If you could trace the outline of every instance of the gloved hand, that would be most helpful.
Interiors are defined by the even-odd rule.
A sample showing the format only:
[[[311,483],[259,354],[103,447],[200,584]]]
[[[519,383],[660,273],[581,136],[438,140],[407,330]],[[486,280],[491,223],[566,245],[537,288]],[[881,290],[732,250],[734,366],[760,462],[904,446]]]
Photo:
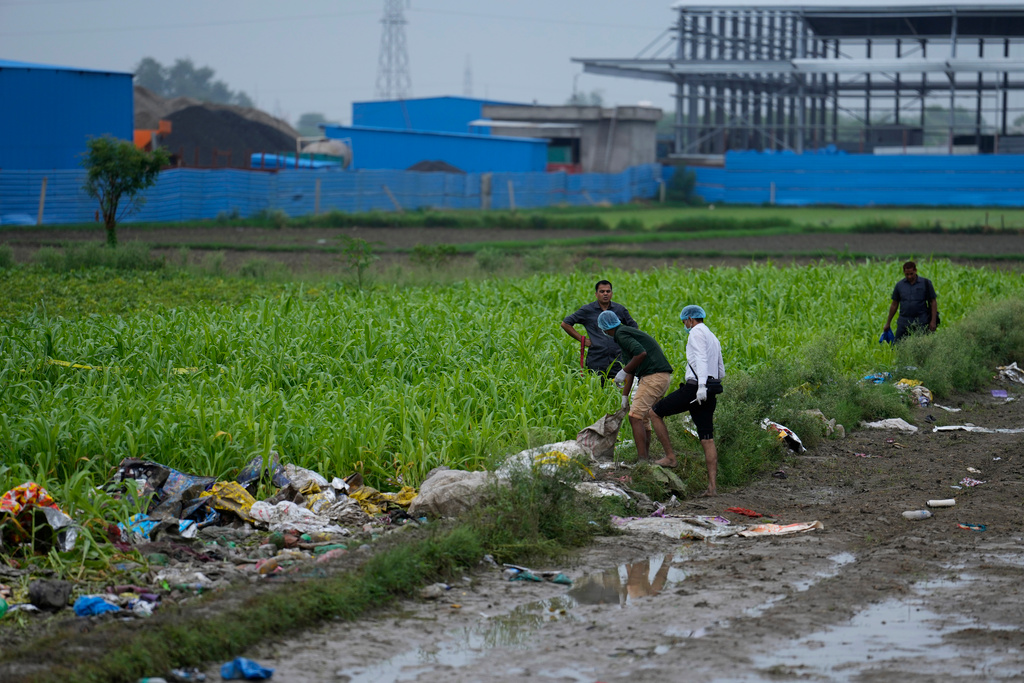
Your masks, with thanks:
[[[697,390],[695,399],[698,404],[702,404],[707,398],[707,389],[705,385],[700,385]]]
[[[621,401],[621,409],[625,410],[628,409],[629,405],[629,397],[625,395],[623,395]]]
[[[623,369],[620,369],[614,377],[614,381],[617,386],[622,387],[625,385],[627,374]]]

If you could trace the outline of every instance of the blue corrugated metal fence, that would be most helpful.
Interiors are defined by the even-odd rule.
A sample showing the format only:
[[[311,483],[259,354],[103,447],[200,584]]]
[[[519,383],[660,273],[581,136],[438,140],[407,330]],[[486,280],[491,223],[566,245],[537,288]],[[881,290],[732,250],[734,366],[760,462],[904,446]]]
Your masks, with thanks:
[[[316,206],[316,185],[320,182],[320,211],[364,212],[373,210],[392,211],[396,209],[388,191],[403,209],[431,208],[456,209],[481,208],[481,174],[422,173],[402,171],[330,171],[307,169],[284,170],[274,173],[227,169],[170,169],[162,172],[156,185],[146,191],[144,208],[127,221],[179,221],[215,218],[222,211],[248,217],[265,210],[281,210],[291,216],[313,214]],[[520,208],[535,208],[562,204],[583,205],[600,202],[619,204],[656,196],[661,172],[659,165],[641,165],[616,174],[492,173],[491,207],[495,209]],[[48,178],[43,222],[48,224],[93,222],[97,204],[83,192],[84,170],[59,171],[0,171],[0,222],[36,221],[42,178]]]
[[[728,153],[723,168],[693,167],[697,177],[696,192],[707,201],[743,204],[767,204],[771,202],[774,183],[774,203],[780,205],[832,204],[858,206],[887,205],[1024,206],[1024,155],[933,156],[813,155]]]

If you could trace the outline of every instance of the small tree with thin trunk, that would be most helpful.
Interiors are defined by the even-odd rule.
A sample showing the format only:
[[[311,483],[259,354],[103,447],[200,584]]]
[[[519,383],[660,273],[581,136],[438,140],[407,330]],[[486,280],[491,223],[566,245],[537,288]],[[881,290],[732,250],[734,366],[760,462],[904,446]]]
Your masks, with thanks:
[[[87,170],[87,177],[84,189],[88,195],[99,202],[107,237],[107,244],[111,247],[117,246],[116,222],[139,210],[144,202],[141,192],[155,183],[161,168],[170,162],[166,150],[160,149],[150,152],[138,149],[133,143],[108,136],[89,139],[82,164]]]

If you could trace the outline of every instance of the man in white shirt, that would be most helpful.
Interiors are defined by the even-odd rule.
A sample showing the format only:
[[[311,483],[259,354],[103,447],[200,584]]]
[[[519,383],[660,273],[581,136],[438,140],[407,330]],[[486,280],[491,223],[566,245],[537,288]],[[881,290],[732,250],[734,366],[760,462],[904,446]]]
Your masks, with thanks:
[[[721,392],[721,381],[725,373],[720,342],[704,323],[706,312],[698,305],[686,305],[679,316],[689,334],[686,346],[687,367],[685,376],[686,380],[680,387],[657,403],[649,413],[654,431],[665,450],[665,457],[654,463],[666,467],[675,467],[677,463],[676,455],[671,447],[667,429],[663,418],[690,410],[704,452],[708,474],[708,487],[703,496],[716,496],[717,462],[717,451],[714,441],[713,416],[717,403],[717,393]],[[712,387],[710,394],[708,388],[709,380]]]

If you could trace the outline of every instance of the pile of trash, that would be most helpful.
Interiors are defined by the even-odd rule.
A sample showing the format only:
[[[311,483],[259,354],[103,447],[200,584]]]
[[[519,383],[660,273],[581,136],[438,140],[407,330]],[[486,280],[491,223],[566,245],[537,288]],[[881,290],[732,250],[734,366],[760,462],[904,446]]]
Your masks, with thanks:
[[[394,493],[382,492],[364,484],[359,473],[329,481],[317,472],[282,462],[273,450],[267,458],[255,456],[232,482],[185,473],[150,460],[124,459],[104,489],[114,497],[135,502],[143,511],[124,521],[106,524],[106,536],[121,554],[111,567],[117,573],[101,593],[74,595],[75,615],[89,616],[111,612],[147,617],[165,601],[180,602],[205,591],[273,577],[326,562],[381,536],[409,525],[425,525],[427,518],[410,516],[409,509],[418,491],[409,485]],[[78,525],[38,483],[26,482],[0,496],[0,550],[20,549],[38,553],[73,550],[78,536]],[[13,566],[0,568],[0,613],[58,611],[70,605],[74,591],[70,581],[30,580],[30,571]],[[276,492],[262,501],[255,497],[260,490]]]

